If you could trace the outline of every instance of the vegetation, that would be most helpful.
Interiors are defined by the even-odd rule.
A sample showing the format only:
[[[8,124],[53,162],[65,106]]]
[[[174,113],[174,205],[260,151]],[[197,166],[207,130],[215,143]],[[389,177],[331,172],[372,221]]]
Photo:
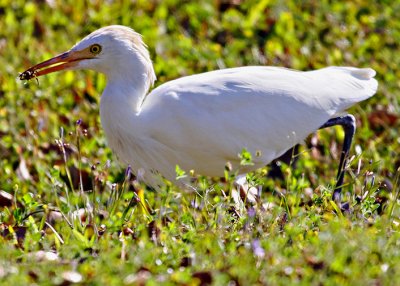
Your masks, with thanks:
[[[290,285],[391,285],[400,275],[400,213],[399,198],[400,156],[399,124],[400,98],[399,85],[400,1],[267,1],[261,0],[167,1],[43,1],[1,0],[0,6],[0,285],[67,285],[77,283],[88,285],[210,285]],[[17,79],[18,73],[32,65],[64,51],[91,31],[111,23],[130,26],[143,35],[152,55],[159,84],[178,77],[220,68],[248,65],[274,65],[306,70],[332,65],[371,67],[376,70],[380,86],[377,96],[351,109],[359,123],[345,180],[344,200],[350,202],[350,211],[343,214],[331,200],[343,131],[339,128],[321,131],[311,136],[292,159],[276,163],[248,176],[249,181],[262,195],[254,201],[236,192],[228,169],[225,179],[197,178],[197,192],[183,191],[169,184],[159,193],[139,184],[126,168],[118,163],[107,146],[98,115],[99,96],[105,85],[104,76],[90,72],[67,72],[49,75],[25,84]],[[244,153],[240,155],[244,163],[251,163],[251,155]],[[177,176],[187,176],[177,167]]]

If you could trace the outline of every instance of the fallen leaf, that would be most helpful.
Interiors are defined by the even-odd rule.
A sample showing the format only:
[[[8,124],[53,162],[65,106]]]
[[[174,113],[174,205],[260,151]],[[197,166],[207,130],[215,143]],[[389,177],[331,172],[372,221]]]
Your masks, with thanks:
[[[391,113],[386,110],[376,110],[369,114],[368,119],[371,129],[376,130],[383,130],[388,127],[393,127],[396,123],[399,118],[399,116]]]
[[[202,286],[211,285],[212,283],[212,276],[210,272],[208,271],[201,271],[193,273],[192,278],[194,278],[198,279],[200,283],[199,285]]]
[[[14,198],[12,194],[9,193],[2,190],[0,190],[0,207],[7,207],[12,205],[13,201]]]

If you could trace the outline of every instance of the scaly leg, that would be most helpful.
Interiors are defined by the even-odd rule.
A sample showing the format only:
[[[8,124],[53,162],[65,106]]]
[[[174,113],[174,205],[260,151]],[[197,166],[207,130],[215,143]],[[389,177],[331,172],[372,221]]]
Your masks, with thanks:
[[[353,115],[348,114],[343,116],[329,119],[326,123],[322,125],[319,129],[321,129],[338,125],[342,126],[344,130],[345,134],[340,160],[337,176],[337,182],[333,194],[332,199],[340,205],[341,199],[341,191],[343,183],[345,170],[344,169],[347,162],[350,149],[353,137],[355,133],[356,127],[356,123],[355,119]]]

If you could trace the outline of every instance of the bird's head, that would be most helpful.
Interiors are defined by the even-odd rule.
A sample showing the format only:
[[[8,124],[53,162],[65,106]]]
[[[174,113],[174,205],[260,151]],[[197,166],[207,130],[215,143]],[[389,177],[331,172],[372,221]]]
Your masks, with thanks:
[[[63,70],[80,69],[91,69],[105,74],[109,77],[116,75],[125,74],[125,77],[132,76],[132,73],[136,73],[141,76],[145,77],[149,87],[153,84],[156,78],[148,50],[142,39],[141,35],[137,33],[132,29],[124,26],[114,25],[101,28],[88,35],[74,46],[70,50],[32,67],[19,75],[21,80],[29,79],[54,72]]]

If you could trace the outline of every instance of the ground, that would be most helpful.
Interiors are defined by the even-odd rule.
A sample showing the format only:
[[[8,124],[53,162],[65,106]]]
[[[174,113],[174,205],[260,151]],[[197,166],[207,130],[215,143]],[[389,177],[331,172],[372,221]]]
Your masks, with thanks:
[[[400,274],[399,141],[399,78],[400,3],[389,1],[258,1],[93,1],[89,3],[76,1],[15,1],[0,2],[0,285],[67,285],[78,283],[89,285],[210,285],[338,285],[393,285]],[[344,197],[351,209],[343,213],[331,199],[343,134],[339,127],[312,134],[298,152],[248,176],[249,182],[260,191],[260,196],[253,204],[244,196],[235,196],[234,175],[228,171],[224,179],[196,178],[197,192],[184,191],[169,184],[158,192],[138,183],[126,167],[120,164],[107,146],[98,115],[99,96],[105,85],[105,77],[91,72],[69,72],[53,74],[25,83],[18,80],[18,74],[30,66],[66,50],[85,35],[100,27],[112,24],[128,25],[143,35],[151,53],[159,84],[178,77],[220,68],[248,65],[272,65],[307,70],[333,65],[367,67],[375,68],[380,86],[376,96],[352,108],[358,126],[345,179]],[[239,154],[246,164],[252,161],[246,154]],[[177,176],[189,176],[177,169]]]

